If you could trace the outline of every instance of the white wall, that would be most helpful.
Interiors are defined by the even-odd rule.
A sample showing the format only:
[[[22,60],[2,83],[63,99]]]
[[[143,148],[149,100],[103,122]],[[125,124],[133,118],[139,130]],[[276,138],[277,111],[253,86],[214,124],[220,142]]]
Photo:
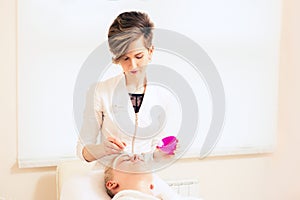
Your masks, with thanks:
[[[300,116],[300,78],[300,59],[298,55],[300,51],[300,29],[298,25],[300,17],[300,2],[296,0],[284,0],[283,5],[283,22],[281,55],[279,101],[279,120],[278,147],[274,155],[269,155],[230,157],[219,157],[202,160],[186,160],[178,162],[164,171],[164,177],[171,178],[176,174],[176,178],[192,176],[199,179],[201,187],[200,192],[206,200],[235,200],[246,199],[264,200],[268,199],[283,200],[300,200],[299,182],[300,178],[300,157],[297,152],[300,152],[300,129],[298,125]],[[0,0],[0,99],[0,139],[0,197],[4,197],[8,200],[30,199],[37,200],[55,200],[55,168],[18,169],[16,164],[17,156],[17,114],[16,76],[17,72],[16,47],[16,1],[10,0]]]
[[[196,137],[193,144],[184,156],[206,154],[219,138],[212,154],[230,155],[271,151],[274,146],[277,129],[278,75],[281,21],[281,0],[244,1],[228,0],[203,1],[191,0],[188,3],[182,0],[163,0],[165,5],[173,4],[168,9],[168,13],[163,10],[159,0],[144,1],[140,0],[104,1],[92,0],[87,3],[83,0],[73,1],[65,1],[21,0],[18,6],[18,106],[18,146],[19,166],[26,167],[54,166],[59,160],[74,159],[78,132],[83,116],[86,87],[101,78],[100,72],[116,72],[119,66],[110,66],[110,55],[105,56],[102,52],[91,52],[100,44],[108,41],[100,41],[106,34],[109,25],[116,14],[126,10],[143,10],[149,14],[155,23],[154,44],[156,50],[150,65],[163,65],[169,70],[178,73],[183,80],[177,78],[176,82],[183,86],[185,81],[192,90],[198,105],[198,110],[192,118],[199,119],[197,130],[187,129],[194,126],[192,121],[184,128],[186,122],[176,119],[177,128],[172,125],[172,130],[168,129],[170,133],[178,135],[181,146],[185,150],[185,139],[189,144],[194,136],[187,139],[178,131],[180,127],[190,134],[195,133]],[[165,37],[159,28],[165,28],[181,33],[201,46],[205,52],[188,45],[170,46],[177,40],[174,33]],[[166,82],[165,77],[157,79],[155,74],[156,83],[164,86],[177,97],[184,113],[190,106],[184,100],[176,86]],[[216,122],[223,118],[222,107],[226,107],[224,124]],[[148,66],[148,80],[154,81],[150,74],[154,67]],[[85,67],[89,68],[89,75],[84,76],[82,71]],[[224,89],[226,103],[222,99],[222,88]],[[218,75],[222,81],[222,86],[218,85]],[[188,40],[181,39],[183,43],[188,44]],[[92,54],[103,55],[91,58]],[[82,82],[81,77],[90,77]],[[220,135],[214,131],[222,129]],[[208,64],[210,59],[215,64]],[[161,41],[168,43],[164,46]],[[92,60],[93,65],[87,64]],[[97,69],[93,68],[97,62]],[[100,68],[106,66],[107,70]],[[193,52],[198,55],[193,57]]]
[[[1,0],[0,3],[0,94],[0,136],[1,140],[0,145],[0,197],[4,197],[5,200],[34,199],[55,199],[55,168],[35,169],[22,170],[18,169],[16,161],[17,159],[17,114],[16,78],[17,70],[16,66],[17,62],[16,57],[16,1],[12,0]]]

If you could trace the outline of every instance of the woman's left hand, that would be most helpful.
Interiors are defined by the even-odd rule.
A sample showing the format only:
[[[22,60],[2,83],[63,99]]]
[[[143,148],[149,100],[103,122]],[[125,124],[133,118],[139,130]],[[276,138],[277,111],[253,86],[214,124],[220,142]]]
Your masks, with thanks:
[[[153,153],[153,158],[156,162],[157,161],[164,159],[169,159],[175,156],[176,152],[178,152],[179,146],[178,141],[177,141],[175,150],[173,150],[175,151],[171,153],[165,152],[158,148],[157,147]]]

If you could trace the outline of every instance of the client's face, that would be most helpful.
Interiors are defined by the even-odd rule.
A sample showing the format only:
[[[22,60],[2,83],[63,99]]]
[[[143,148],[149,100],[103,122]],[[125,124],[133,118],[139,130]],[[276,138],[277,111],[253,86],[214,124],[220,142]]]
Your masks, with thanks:
[[[112,183],[115,184],[112,188],[114,193],[116,193],[123,190],[137,190],[145,193],[152,194],[153,184],[152,185],[153,178],[151,173],[142,173],[144,169],[146,164],[142,158],[140,157],[142,156],[134,155],[132,156],[124,154],[122,155],[117,157],[115,160],[113,168],[114,168],[111,173],[113,178]]]
[[[113,168],[119,171],[125,172],[136,173],[143,173],[147,170],[146,169],[150,167],[148,165],[150,164],[145,162],[143,157],[141,155],[133,154],[135,155],[122,154],[115,158],[115,159],[113,163]]]

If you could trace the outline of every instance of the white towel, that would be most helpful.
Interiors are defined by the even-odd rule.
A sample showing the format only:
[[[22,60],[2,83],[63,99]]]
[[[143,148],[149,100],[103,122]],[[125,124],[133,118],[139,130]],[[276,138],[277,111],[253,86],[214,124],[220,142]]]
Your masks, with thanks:
[[[156,197],[152,195],[146,194],[139,191],[133,190],[124,190],[117,193],[112,200],[149,200],[169,200],[169,196],[166,198],[162,196]],[[170,200],[202,200],[203,199],[192,197],[186,197],[178,195],[177,196],[173,196],[173,198],[171,199]]]
[[[113,199],[111,200],[142,200],[140,199],[147,200],[162,200],[152,195],[147,194],[134,190],[124,190],[119,192],[113,197]]]

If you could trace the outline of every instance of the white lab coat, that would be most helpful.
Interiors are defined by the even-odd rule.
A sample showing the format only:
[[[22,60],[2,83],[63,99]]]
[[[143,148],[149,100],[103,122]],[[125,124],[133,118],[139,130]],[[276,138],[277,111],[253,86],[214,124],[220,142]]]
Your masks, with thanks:
[[[124,74],[121,74],[102,82],[99,82],[95,87],[90,89],[90,94],[87,99],[84,114],[82,127],[80,131],[80,136],[77,147],[77,153],[79,157],[83,159],[82,152],[83,147],[88,144],[96,144],[105,138],[110,136],[118,139],[126,143],[125,151],[131,152],[132,148],[132,137],[136,119],[136,115],[132,106],[126,87]],[[134,153],[140,153],[153,151],[161,139],[166,136],[172,135],[176,136],[179,130],[181,121],[181,106],[175,95],[162,86],[148,82],[142,104],[137,117],[138,125],[137,136],[135,142]],[[163,109],[152,109],[158,106]]]

